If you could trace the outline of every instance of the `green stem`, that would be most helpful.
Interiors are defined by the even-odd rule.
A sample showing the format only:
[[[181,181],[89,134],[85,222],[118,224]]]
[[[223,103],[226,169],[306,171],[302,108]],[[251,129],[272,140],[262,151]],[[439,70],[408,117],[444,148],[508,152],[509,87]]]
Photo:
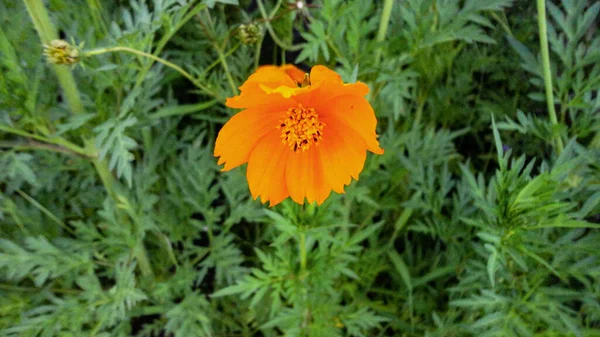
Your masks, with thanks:
[[[505,33],[512,37],[513,35],[509,25],[508,26],[507,20],[503,20],[495,11],[490,11],[489,13],[491,17],[497,21],[501,26]]]
[[[48,290],[55,293],[69,294],[73,294],[76,295],[81,293],[81,291],[74,289],[67,289],[47,288],[43,289],[31,287],[15,286],[16,285],[6,284],[2,283],[1,285],[0,283],[0,289],[3,290],[13,291],[26,292],[39,292],[43,290]]]
[[[261,52],[262,46],[264,39],[264,34],[261,34],[260,38],[259,39],[256,44],[255,48],[254,65],[254,70],[256,70],[259,66]]]
[[[540,46],[542,55],[543,69],[545,88],[549,117],[553,125],[557,125],[558,123],[554,103],[551,68],[550,65],[549,51],[547,35],[546,15],[545,0],[537,0],[538,19],[540,42]],[[560,154],[564,148],[562,140],[559,134],[554,136],[554,140],[557,152]]]
[[[394,0],[385,0],[380,21],[379,29],[377,34],[376,39],[381,45],[385,38],[390,21],[393,4]],[[374,90],[368,93],[367,99],[371,100],[378,96],[384,85],[381,81],[380,83],[374,83]],[[376,67],[379,67],[381,60],[383,48],[381,46],[376,49],[375,56],[375,63]]]
[[[291,51],[295,51],[299,50],[303,48],[303,44],[297,45],[289,45],[279,39],[271,25],[270,21],[272,17],[267,16],[266,10],[262,1],[263,0],[257,0],[257,3],[262,16],[264,21],[265,26],[270,35],[276,44],[281,48],[285,50]],[[278,3],[278,4],[282,1],[279,1]]]
[[[114,184],[114,178],[108,167],[107,161],[100,161],[97,157],[92,160],[92,162],[95,168],[106,191],[110,198],[116,201],[117,199],[117,195],[115,191]]]
[[[238,90],[238,86],[232,76],[229,68],[224,54],[220,47],[216,44],[214,44],[214,46],[219,56],[219,59],[225,72],[230,86],[234,95],[238,95],[239,94]]]
[[[72,235],[75,235],[75,232],[49,210],[41,204],[36,200],[18,188],[16,191],[22,197],[47,216],[54,222],[60,226],[66,231]]]
[[[55,28],[50,20],[48,13],[42,1],[40,0],[23,0],[29,14],[33,22],[35,28],[43,44],[48,44],[53,40],[57,39],[58,35]],[[63,92],[73,114],[78,114],[83,113],[84,110],[75,80],[69,68],[59,65],[53,65],[53,68]]]
[[[109,195],[113,200],[118,201],[114,186],[115,186],[114,179],[108,168],[106,161],[100,161],[97,155],[97,151],[92,140],[87,141],[85,150],[61,138],[53,139],[48,139],[44,137],[28,133],[8,127],[0,126],[0,129],[8,129],[7,131],[20,135],[66,147],[74,152],[83,154],[93,158],[92,161]],[[43,44],[48,44],[53,40],[58,38],[56,31],[50,20],[48,13],[41,0],[23,0],[25,5]],[[83,113],[84,111],[77,88],[76,83],[69,69],[63,66],[55,65],[54,69],[67,100],[73,113]],[[148,56],[153,59],[186,74],[199,88],[204,89],[192,77],[180,68],[175,65],[154,56],[124,47],[118,47],[115,49],[102,49],[90,52],[86,55],[94,55],[110,51],[127,51],[144,56]],[[140,268],[143,274],[148,276],[153,274],[142,242],[140,240],[142,247],[134,248],[134,254],[139,263]]]
[[[394,0],[384,0],[383,10],[382,13],[378,33],[376,39],[376,41],[380,43],[384,41],[390,21],[392,9],[393,9]],[[382,51],[382,47],[379,47],[376,51],[375,57],[375,61],[377,66],[380,64]]]
[[[158,43],[153,53],[156,57],[163,49],[167,43],[180,28],[192,18],[202,10],[206,7],[206,4],[202,3],[197,5],[191,10],[171,29],[164,35]],[[147,73],[153,64],[152,62],[143,67],[142,71],[139,72],[135,86],[135,87],[139,87],[145,78]]]
[[[102,5],[96,0],[86,0],[88,5],[94,26],[94,27],[97,32],[101,32],[108,36],[108,30],[106,26],[105,22],[102,16]]]
[[[302,230],[299,234],[299,243],[300,261],[301,274],[302,276],[305,272],[307,267],[307,261],[306,240],[306,233]]]
[[[164,65],[169,67],[178,72],[187,79],[191,82],[197,87],[202,90],[206,93],[219,99],[222,99],[217,93],[211,90],[196,79],[193,76],[177,65],[163,59],[154,55],[131,48],[120,46],[115,47],[105,48],[96,49],[91,51],[84,52],[83,55],[85,57],[93,56],[111,52],[126,52],[151,59]]]
[[[89,155],[93,158],[92,162],[108,195],[117,204],[119,204],[119,197],[116,192],[116,183],[114,177],[110,171],[106,160],[100,161],[97,154],[97,150],[93,139],[88,139],[86,142],[86,148],[89,152]],[[133,254],[143,275],[146,276],[150,276],[154,275],[144,246],[143,239],[139,238],[136,246],[133,250]],[[119,221],[123,223],[130,223],[122,214]]]
[[[145,247],[143,239],[139,238],[138,237],[138,241],[133,253],[136,260],[141,271],[143,276],[153,276],[154,274],[151,265],[150,260],[149,262],[147,251]]]
[[[10,142],[0,141],[0,148],[6,148],[13,149],[17,151],[38,150],[44,150],[53,152],[62,153],[73,155],[79,155],[79,154],[63,147],[34,141],[29,139],[26,143],[20,142]]]
[[[590,143],[589,147],[593,149],[600,149],[600,131],[597,131],[595,135],[591,142]]]
[[[69,103],[71,111],[75,114],[80,114],[84,113],[84,109],[81,101],[76,83],[72,74],[70,70],[65,66],[57,65],[53,65],[54,69],[67,101]]]
[[[86,150],[60,137],[49,138],[42,136],[26,132],[18,129],[3,125],[0,125],[0,131],[2,131],[10,133],[24,137],[37,140],[46,143],[53,144],[60,147],[54,149],[58,150],[62,147],[76,154],[87,157],[87,153]],[[40,147],[48,148],[48,146],[44,145],[36,144]]]
[[[415,117],[413,125],[418,125],[421,121],[425,103],[426,101],[426,95],[422,96],[421,96],[419,101]]]
[[[53,40],[58,39],[58,36],[54,27],[51,21],[44,5],[41,0],[23,0],[23,1],[32,20],[35,28],[42,42],[42,43],[46,44]]]
[[[209,71],[220,63],[221,63],[221,59],[217,59],[203,70],[201,77],[202,77],[206,76]],[[224,54],[224,57],[228,57],[240,47],[241,43],[237,43],[237,44]]]
[[[346,59],[345,57],[339,50],[331,40],[328,36],[326,41],[328,45],[332,50],[337,57],[341,60],[345,60]]]

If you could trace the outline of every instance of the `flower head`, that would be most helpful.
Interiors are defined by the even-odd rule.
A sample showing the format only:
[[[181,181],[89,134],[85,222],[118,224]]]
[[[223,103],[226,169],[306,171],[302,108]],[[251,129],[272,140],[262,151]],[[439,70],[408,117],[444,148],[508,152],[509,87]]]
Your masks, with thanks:
[[[78,49],[67,42],[63,40],[52,40],[48,45],[44,45],[44,54],[46,55],[48,62],[53,63],[51,64],[69,65],[77,63],[79,60],[79,53]]]
[[[241,108],[245,109],[232,117],[221,129],[217,138],[214,153],[219,159],[218,164],[224,164],[223,172],[248,162],[247,177],[250,190],[255,200],[259,195],[263,203],[269,201],[271,206],[279,203],[289,196],[297,203],[312,202],[323,203],[332,191],[344,194],[344,186],[349,184],[352,178],[357,179],[364,166],[367,150],[377,154],[382,154],[375,129],[377,122],[373,109],[364,97],[370,89],[363,83],[344,84],[338,74],[323,66],[314,66],[309,75],[292,65],[278,66],[262,66],[240,88],[241,94],[227,100],[226,105],[232,108]]]

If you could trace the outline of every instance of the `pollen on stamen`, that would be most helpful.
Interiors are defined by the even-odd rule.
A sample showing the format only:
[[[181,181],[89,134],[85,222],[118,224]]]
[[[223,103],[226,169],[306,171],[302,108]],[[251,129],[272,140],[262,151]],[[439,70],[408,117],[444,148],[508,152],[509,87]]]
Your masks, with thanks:
[[[317,113],[313,108],[305,108],[299,104],[299,108],[291,108],[286,111],[284,119],[280,120],[277,129],[281,130],[281,135],[282,143],[290,147],[292,151],[296,152],[300,150],[304,152],[309,149],[312,144],[318,145],[319,141],[322,139],[325,123],[321,122]]]

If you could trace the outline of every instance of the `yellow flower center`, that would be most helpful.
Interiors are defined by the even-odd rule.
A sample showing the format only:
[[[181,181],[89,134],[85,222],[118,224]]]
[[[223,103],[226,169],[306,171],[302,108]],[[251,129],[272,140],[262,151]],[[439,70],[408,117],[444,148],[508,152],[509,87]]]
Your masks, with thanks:
[[[325,123],[321,122],[317,113],[313,108],[304,108],[300,104],[298,108],[291,108],[287,111],[284,119],[280,120],[277,129],[281,130],[281,135],[282,143],[289,146],[291,150],[295,152],[299,150],[306,151],[313,143],[317,144],[322,138]]]

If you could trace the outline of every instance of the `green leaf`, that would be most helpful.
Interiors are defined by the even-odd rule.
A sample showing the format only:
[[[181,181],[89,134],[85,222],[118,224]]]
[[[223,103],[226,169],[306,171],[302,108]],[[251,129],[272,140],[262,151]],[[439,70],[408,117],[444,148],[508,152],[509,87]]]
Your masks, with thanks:
[[[109,169],[112,170],[116,168],[118,177],[124,177],[129,187],[132,185],[132,176],[133,170],[131,162],[134,160],[134,156],[130,151],[137,147],[137,142],[132,138],[125,135],[125,130],[130,127],[134,126],[137,122],[136,117],[129,117],[124,120],[112,119],[97,127],[93,130],[97,133],[96,140],[96,145],[99,149],[99,160],[103,160],[110,153]]]
[[[388,255],[395,269],[401,277],[403,281],[409,292],[413,289],[410,273],[404,261],[400,255],[394,251],[389,251]]]

